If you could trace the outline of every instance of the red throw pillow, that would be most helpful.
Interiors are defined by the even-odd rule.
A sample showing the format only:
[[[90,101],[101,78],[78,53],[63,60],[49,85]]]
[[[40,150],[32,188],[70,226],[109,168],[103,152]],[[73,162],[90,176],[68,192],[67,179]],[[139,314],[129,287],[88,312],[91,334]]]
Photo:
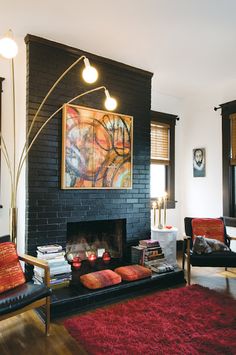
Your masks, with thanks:
[[[197,236],[203,236],[207,238],[214,239],[216,239],[223,243],[225,243],[224,229],[224,224],[222,220],[221,219],[213,218],[196,218],[192,219],[192,229],[193,239]]]
[[[97,289],[106,287],[121,283],[121,278],[118,274],[113,271],[109,269],[105,269],[107,270],[103,270],[86,274],[80,276],[80,280],[82,284],[86,287],[90,289]]]
[[[114,270],[117,273],[121,276],[122,280],[128,281],[132,281],[142,279],[148,277],[150,277],[152,273],[151,270],[143,266],[136,264],[138,265],[132,265],[119,267]]]
[[[0,293],[1,293],[8,290],[25,283],[25,277],[21,266],[19,262],[15,244],[10,242],[6,242],[4,243],[0,243]]]

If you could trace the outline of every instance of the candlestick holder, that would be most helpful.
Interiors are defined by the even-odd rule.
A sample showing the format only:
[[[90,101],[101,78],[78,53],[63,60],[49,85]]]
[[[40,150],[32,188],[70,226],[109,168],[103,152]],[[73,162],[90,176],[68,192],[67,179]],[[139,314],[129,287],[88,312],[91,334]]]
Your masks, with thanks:
[[[159,198],[158,201],[158,229],[163,229],[163,226],[161,222],[161,212],[162,202],[162,198]]]
[[[155,200],[152,204],[153,212],[153,225],[155,228],[156,224],[156,215],[157,203]]]
[[[165,193],[163,197],[163,203],[164,217],[164,228],[166,225],[166,214],[167,204],[167,200],[168,196],[166,192]]]

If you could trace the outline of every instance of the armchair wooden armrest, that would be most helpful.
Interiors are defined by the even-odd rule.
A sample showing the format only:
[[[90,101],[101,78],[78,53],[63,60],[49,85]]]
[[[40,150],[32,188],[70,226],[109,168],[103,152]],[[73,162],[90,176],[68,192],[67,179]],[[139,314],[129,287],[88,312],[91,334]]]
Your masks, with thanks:
[[[187,239],[191,240],[191,237],[186,235],[185,234],[183,238],[185,239],[183,240],[189,240]]]
[[[31,265],[39,267],[43,269],[44,269],[45,275],[45,282],[46,286],[50,287],[50,271],[49,266],[47,262],[47,261],[39,259],[35,257],[29,255],[23,254],[25,255],[19,256],[19,260]]]
[[[234,236],[229,236],[228,234],[228,238],[231,240],[236,240],[236,237]]]

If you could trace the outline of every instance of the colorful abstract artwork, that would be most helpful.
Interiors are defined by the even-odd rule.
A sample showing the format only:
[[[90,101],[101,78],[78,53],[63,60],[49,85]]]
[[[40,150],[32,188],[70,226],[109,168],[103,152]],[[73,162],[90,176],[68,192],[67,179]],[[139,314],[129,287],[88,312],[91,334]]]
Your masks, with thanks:
[[[65,105],[63,109],[62,146],[62,189],[125,189],[132,188],[132,147],[133,125],[133,118],[130,116],[87,108],[73,105]]]

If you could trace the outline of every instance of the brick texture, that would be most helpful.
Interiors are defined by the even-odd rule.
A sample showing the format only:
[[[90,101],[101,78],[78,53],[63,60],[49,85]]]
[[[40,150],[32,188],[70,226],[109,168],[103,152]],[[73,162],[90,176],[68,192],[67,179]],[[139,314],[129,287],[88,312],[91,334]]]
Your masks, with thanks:
[[[61,181],[61,146],[62,136],[61,127],[62,111],[44,128],[32,147],[28,159],[26,233],[27,252],[34,255],[38,244],[61,243],[64,247],[66,242],[67,223],[72,222],[114,219],[126,219],[126,236],[128,244],[132,244],[132,241],[146,237],[150,234],[150,177],[150,127],[151,73],[122,64],[117,62],[33,36],[29,35],[25,39],[27,46],[27,121],[28,127],[40,103],[51,86],[68,66],[80,55],[85,54],[97,68],[99,72],[99,81],[92,88],[102,85],[106,86],[112,95],[118,99],[118,107],[117,112],[133,116],[133,188],[128,190],[64,190],[60,189]],[[89,84],[84,84],[81,78],[83,64],[81,63],[74,67],[58,86],[47,101],[39,115],[30,139],[43,123],[56,109],[76,95],[90,89]],[[80,105],[103,110],[104,95],[103,90],[86,96],[74,104]]]

